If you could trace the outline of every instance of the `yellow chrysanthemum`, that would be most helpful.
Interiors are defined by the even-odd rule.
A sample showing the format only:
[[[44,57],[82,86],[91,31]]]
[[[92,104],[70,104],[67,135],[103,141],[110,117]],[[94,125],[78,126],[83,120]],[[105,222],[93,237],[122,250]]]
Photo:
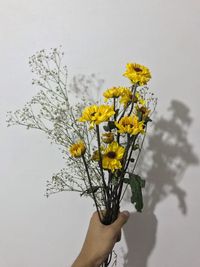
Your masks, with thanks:
[[[127,105],[130,101],[135,101],[133,102],[137,101],[136,95],[134,98],[133,95],[133,94],[129,88],[126,88],[126,90],[124,90],[121,97],[120,102],[122,104],[126,107]]]
[[[79,140],[81,141],[77,141],[79,142],[73,144],[69,149],[69,151],[72,157],[82,157],[80,156],[84,155],[85,151],[86,151],[86,147],[83,141]]]
[[[102,161],[102,165],[104,169],[110,170],[113,172],[118,169],[120,169],[122,168],[121,161],[123,157],[125,149],[121,146],[115,141],[112,142],[112,143],[107,146],[103,154]]]
[[[93,125],[98,125],[101,123],[109,120],[111,116],[115,114],[115,112],[113,106],[105,105],[96,106],[98,105],[93,105],[88,107],[87,107],[83,110],[82,115],[81,119],[80,117],[79,120],[81,122],[90,122],[90,128],[92,128],[95,126]]]
[[[130,81],[134,84],[138,83],[138,85],[143,86],[141,85],[146,85],[149,80],[151,79],[151,75],[150,70],[146,67],[136,63],[128,63],[126,66],[126,70],[124,74],[123,75],[128,78],[130,79]]]
[[[118,132],[121,133],[127,133],[131,135],[136,135],[140,133],[144,134],[144,121],[139,121],[137,116],[135,115],[131,115],[133,116],[126,116],[122,118],[119,122],[115,122],[116,127],[118,128]]]
[[[121,96],[126,88],[124,87],[113,87],[109,89],[107,89],[103,94],[105,103],[106,102],[108,101],[108,99],[113,98],[117,98]]]
[[[136,92],[134,96],[133,95],[133,91],[132,93],[130,89],[127,90],[124,90],[124,94],[123,92],[122,96],[120,100],[120,103],[124,105],[126,107],[129,102],[140,103],[138,104],[145,105],[146,103],[146,102],[141,96],[139,93],[140,92]]]

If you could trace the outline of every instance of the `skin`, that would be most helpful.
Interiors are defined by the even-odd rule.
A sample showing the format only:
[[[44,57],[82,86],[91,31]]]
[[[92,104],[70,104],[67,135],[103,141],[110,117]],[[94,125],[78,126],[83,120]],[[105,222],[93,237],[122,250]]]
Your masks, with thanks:
[[[124,211],[119,213],[118,218],[115,222],[110,225],[103,225],[100,221],[97,212],[94,213],[91,218],[86,237],[83,246],[79,255],[71,267],[99,267],[106,259],[112,250],[116,242],[120,241],[121,233],[121,229],[127,221],[129,217],[128,211]]]

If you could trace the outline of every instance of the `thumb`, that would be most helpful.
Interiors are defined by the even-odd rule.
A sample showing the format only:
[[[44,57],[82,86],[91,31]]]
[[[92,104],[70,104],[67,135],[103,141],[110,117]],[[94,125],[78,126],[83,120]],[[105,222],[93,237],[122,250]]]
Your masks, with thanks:
[[[120,230],[122,227],[127,221],[130,215],[128,211],[122,211],[124,212],[120,212],[118,217],[116,221],[112,224],[114,228],[115,226],[116,230]]]

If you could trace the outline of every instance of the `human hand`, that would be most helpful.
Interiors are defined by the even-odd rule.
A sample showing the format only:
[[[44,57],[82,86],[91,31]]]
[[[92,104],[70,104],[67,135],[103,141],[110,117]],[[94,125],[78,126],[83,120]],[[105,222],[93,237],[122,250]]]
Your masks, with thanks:
[[[126,223],[129,217],[129,211],[123,211],[125,212],[120,212],[116,221],[110,225],[104,225],[100,222],[97,211],[92,215],[87,233],[83,246],[79,255],[72,266],[73,267],[96,267],[100,266],[102,262],[106,260],[113,248],[116,242],[120,240],[121,230],[122,226]]]

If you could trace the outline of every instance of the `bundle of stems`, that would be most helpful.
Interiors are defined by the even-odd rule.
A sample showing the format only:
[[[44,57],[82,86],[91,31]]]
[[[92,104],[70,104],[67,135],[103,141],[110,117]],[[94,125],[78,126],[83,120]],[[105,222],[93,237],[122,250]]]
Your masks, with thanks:
[[[127,183],[127,179],[125,179],[125,174],[127,174],[129,165],[132,159],[132,156],[138,135],[131,135],[127,132],[126,141],[126,145],[124,155],[122,161],[122,167],[113,173],[111,170],[107,170],[108,174],[107,180],[106,179],[102,163],[101,142],[99,125],[96,125],[97,141],[98,145],[99,161],[98,163],[101,175],[102,181],[102,191],[103,201],[105,209],[105,213],[104,211],[103,214],[99,208],[98,202],[95,195],[96,188],[92,184],[92,183],[85,158],[83,154],[82,157],[85,168],[90,186],[90,190],[89,190],[92,194],[99,217],[100,220],[103,224],[108,225],[112,223],[117,219],[120,208],[120,203],[122,198],[123,188],[124,183]],[[132,91],[134,91],[132,98],[135,98],[136,87],[132,86]],[[136,164],[137,162],[141,151],[142,145],[139,150],[137,159]],[[120,135],[118,132],[117,136],[118,144],[120,139]],[[133,109],[134,103],[131,104],[131,110]],[[133,173],[136,165],[135,163],[132,172]],[[120,119],[119,117],[118,121],[119,123]],[[131,111],[128,112],[131,114]]]

